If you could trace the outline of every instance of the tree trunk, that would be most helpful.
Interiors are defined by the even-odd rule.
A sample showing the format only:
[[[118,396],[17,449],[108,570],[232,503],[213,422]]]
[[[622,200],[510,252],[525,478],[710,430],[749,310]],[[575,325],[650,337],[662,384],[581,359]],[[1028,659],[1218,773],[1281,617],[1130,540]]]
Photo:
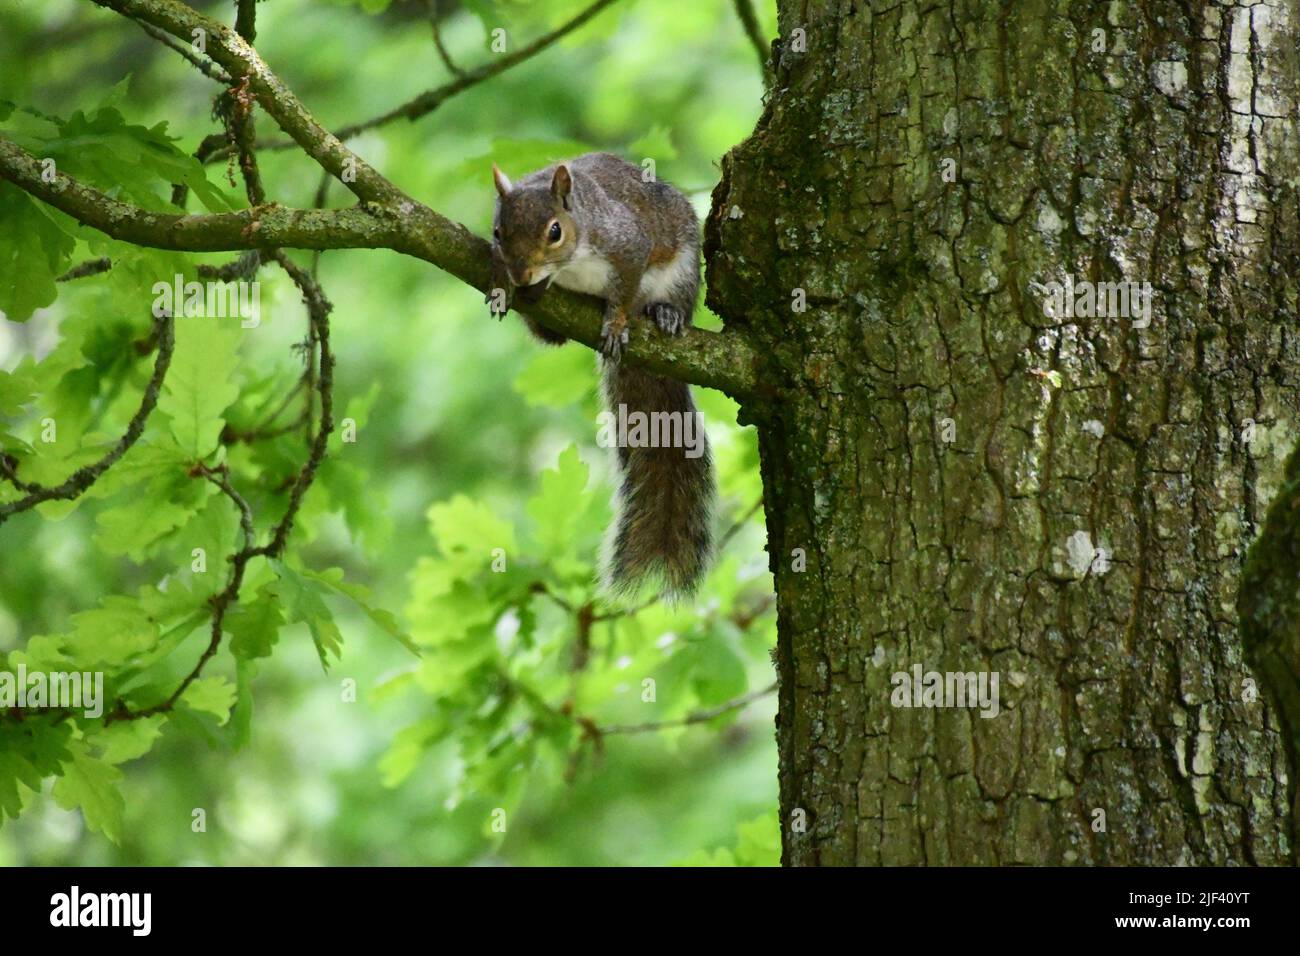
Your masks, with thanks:
[[[1283,732],[1264,673],[1251,670],[1235,608],[1243,559],[1278,485],[1300,421],[1300,337],[1297,333],[1300,12],[1296,6],[957,0],[950,4],[781,1],[774,92],[753,136],[728,156],[707,231],[710,305],[764,354],[764,393],[742,407],[758,426],[779,617],[781,807],[786,864],[1280,864],[1294,862],[1294,742]],[[895,674],[925,671],[998,674],[1000,712],[985,719],[977,707],[894,707]],[[1044,310],[1045,285],[1071,281],[1152,283],[1151,319]]]

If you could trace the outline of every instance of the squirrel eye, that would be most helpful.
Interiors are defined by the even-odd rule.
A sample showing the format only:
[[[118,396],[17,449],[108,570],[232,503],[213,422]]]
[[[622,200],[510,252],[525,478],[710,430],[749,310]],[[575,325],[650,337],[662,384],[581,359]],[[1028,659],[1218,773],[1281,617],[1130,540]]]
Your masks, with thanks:
[[[499,228],[494,227],[493,232],[493,238],[499,241],[501,236],[500,237],[500,232]]]
[[[562,229],[558,221],[553,221],[549,227],[548,236],[549,241],[553,244],[558,243],[562,237]]]

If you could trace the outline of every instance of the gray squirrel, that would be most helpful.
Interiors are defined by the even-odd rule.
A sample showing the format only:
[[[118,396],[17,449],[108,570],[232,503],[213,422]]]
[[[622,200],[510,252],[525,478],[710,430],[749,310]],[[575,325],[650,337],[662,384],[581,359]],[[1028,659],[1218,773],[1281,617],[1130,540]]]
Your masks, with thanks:
[[[492,280],[487,299],[493,315],[504,317],[516,295],[525,304],[538,302],[552,281],[560,287],[601,297],[606,303],[601,338],[603,392],[610,412],[653,414],[667,412],[698,421],[689,387],[680,381],[623,365],[619,360],[628,341],[628,317],[645,313],[667,334],[680,334],[690,327],[699,285],[699,229],[696,214],[686,197],[665,182],[644,179],[641,169],[609,153],[590,153],[529,174],[512,183],[494,164],[493,175],[497,196],[493,225]],[[707,439],[701,434],[702,449],[689,456],[685,447],[617,447],[621,479],[615,523],[607,549],[605,579],[614,593],[628,593],[647,580],[660,579],[669,599],[690,596],[700,585],[711,559],[714,475]],[[543,342],[560,345],[566,339],[524,316],[528,328]]]

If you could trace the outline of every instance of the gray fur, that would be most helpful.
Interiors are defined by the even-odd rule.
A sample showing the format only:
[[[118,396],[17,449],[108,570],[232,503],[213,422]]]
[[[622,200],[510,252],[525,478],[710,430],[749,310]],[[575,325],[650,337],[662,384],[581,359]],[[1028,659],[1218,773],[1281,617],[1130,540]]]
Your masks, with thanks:
[[[537,301],[550,282],[606,299],[602,342],[603,389],[610,411],[673,412],[694,417],[696,409],[686,383],[619,364],[628,336],[628,317],[644,314],[670,335],[690,328],[699,285],[699,226],[688,199],[665,182],[643,180],[641,169],[608,153],[593,153],[528,174],[513,184],[498,175],[493,248],[494,286],[518,293],[523,301]],[[711,560],[714,478],[707,438],[701,456],[691,459],[680,447],[619,447],[620,482],[616,520],[607,548],[606,581],[618,593],[631,591],[647,580],[659,580],[670,597],[688,596],[698,588]],[[564,340],[528,319],[529,327],[548,343]],[[558,242],[549,238],[556,223],[562,234]]]

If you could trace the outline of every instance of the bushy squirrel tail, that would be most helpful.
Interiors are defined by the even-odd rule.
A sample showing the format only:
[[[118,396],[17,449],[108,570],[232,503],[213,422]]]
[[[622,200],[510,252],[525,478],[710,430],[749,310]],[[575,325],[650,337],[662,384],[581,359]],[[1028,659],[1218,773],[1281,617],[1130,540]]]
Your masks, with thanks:
[[[642,423],[641,441],[616,441],[621,477],[617,498],[617,511],[606,550],[606,584],[615,594],[628,594],[647,581],[659,581],[669,600],[691,596],[702,582],[712,557],[712,516],[715,488],[710,448],[687,384],[642,370],[605,362],[603,380],[607,407],[616,420],[629,421],[628,435],[635,438],[634,424]]]

